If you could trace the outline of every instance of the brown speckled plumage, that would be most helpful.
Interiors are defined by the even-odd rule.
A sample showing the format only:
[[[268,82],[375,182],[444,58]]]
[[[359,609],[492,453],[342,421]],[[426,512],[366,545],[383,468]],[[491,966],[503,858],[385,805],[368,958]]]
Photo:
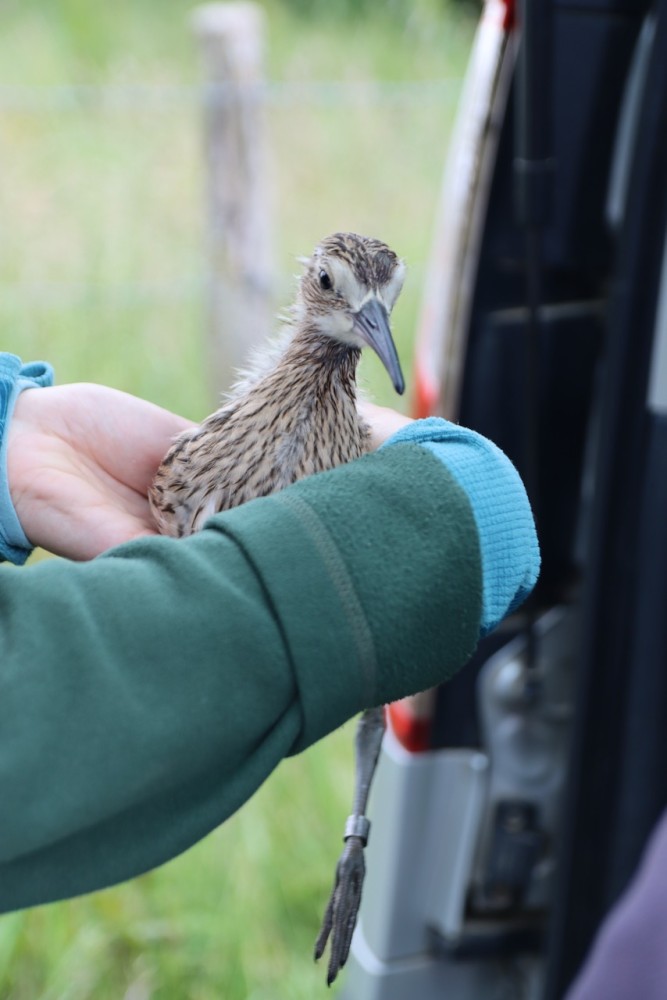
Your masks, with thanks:
[[[356,408],[356,369],[362,347],[370,344],[381,355],[398,391],[402,391],[402,377],[389,331],[388,317],[402,286],[404,265],[383,242],[351,234],[335,234],[321,242],[305,265],[291,324],[279,346],[267,350],[253,369],[241,380],[225,405],[197,427],[179,436],[162,463],[150,491],[150,502],[160,533],[180,537],[198,531],[212,514],[279,490],[305,476],[340,465],[363,454],[369,448],[369,433]]]
[[[398,392],[403,392],[403,379],[389,327],[389,316],[403,284],[404,265],[384,243],[349,233],[335,234],[322,241],[305,264],[290,325],[281,341],[262,353],[223,407],[177,439],[159,469],[149,495],[155,521],[163,534],[181,537],[199,530],[212,514],[274,492],[307,475],[335,467],[357,457],[369,449],[369,431],[358,412],[356,402],[356,370],[362,347],[370,346],[379,354]],[[345,850],[337,866],[335,882],[314,953],[319,959],[329,939],[332,943],[327,979],[330,984],[347,958],[359,904],[364,873],[363,853],[368,827],[363,814],[385,724],[382,709],[370,709],[362,714],[357,743],[358,762],[352,832],[346,831]]]

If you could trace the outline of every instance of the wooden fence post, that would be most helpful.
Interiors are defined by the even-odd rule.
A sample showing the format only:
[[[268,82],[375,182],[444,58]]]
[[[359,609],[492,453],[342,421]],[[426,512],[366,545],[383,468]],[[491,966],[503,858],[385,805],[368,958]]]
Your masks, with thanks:
[[[270,226],[264,118],[263,70],[265,25],[263,9],[255,2],[208,3],[195,9],[192,24],[200,46],[205,76],[205,136],[207,219],[210,266],[210,339],[213,375],[218,391],[229,388],[235,369],[246,360],[250,349],[260,343],[272,327]]]

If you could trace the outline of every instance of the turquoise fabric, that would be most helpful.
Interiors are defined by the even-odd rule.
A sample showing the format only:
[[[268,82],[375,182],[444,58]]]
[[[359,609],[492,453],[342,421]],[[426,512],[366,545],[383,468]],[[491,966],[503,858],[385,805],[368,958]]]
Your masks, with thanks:
[[[469,499],[479,534],[483,574],[483,610],[480,636],[484,636],[493,630],[506,615],[518,607],[531,592],[539,575],[541,561],[538,541],[529,501],[519,474],[505,454],[492,442],[478,433],[440,418],[428,418],[410,424],[390,438],[383,447],[403,442],[419,443],[446,465]],[[508,531],[512,535],[508,545]]]
[[[8,560],[15,564],[20,565],[24,563],[33,549],[22,528],[14,509],[9,490],[7,474],[7,430],[18,397],[22,391],[29,388],[53,385],[54,375],[52,367],[47,363],[39,361],[25,364],[15,355],[8,353],[0,353],[0,561]]]

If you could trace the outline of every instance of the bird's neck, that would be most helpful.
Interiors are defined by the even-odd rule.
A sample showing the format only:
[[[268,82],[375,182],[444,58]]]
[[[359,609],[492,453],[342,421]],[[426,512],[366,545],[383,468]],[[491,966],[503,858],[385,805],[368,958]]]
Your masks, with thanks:
[[[323,335],[315,328],[304,325],[297,328],[285,353],[283,360],[291,369],[300,373],[305,385],[311,385],[314,391],[343,392],[353,400],[356,398],[356,371],[360,356],[360,349],[340,342]]]

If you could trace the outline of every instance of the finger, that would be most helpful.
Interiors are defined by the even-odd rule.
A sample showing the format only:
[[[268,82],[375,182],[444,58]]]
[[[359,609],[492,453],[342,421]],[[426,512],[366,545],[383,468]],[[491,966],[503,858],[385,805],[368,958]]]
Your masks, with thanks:
[[[37,542],[41,547],[55,555],[62,556],[75,561],[88,561],[122,544],[144,537],[152,537],[157,535],[156,530],[135,524],[130,523],[119,525],[111,525],[101,528],[96,527],[89,531],[76,531],[66,530],[61,533],[53,533]]]
[[[37,513],[30,523],[35,525],[26,532],[31,542],[54,554],[78,561],[85,561],[93,558],[120,544],[142,537],[154,536],[157,532],[150,522],[119,509],[105,499],[95,497],[92,503],[79,502],[69,503],[56,501],[49,505],[47,513]]]
[[[44,432],[58,436],[80,455],[86,455],[112,478],[145,496],[159,464],[177,435],[192,425],[191,421],[153,404],[118,390],[103,386],[86,383],[52,388],[45,392],[32,394],[31,413],[33,421],[41,419]]]
[[[99,431],[97,456],[102,466],[114,477],[140,493],[146,495],[159,465],[179,433],[192,426],[192,422],[150,403],[114,390],[108,390],[114,394],[113,406],[108,414],[106,423]]]
[[[388,407],[381,407],[366,401],[358,401],[358,409],[364,419],[370,427],[372,448],[376,449],[382,445],[386,440],[403,427],[412,422],[412,419]]]

